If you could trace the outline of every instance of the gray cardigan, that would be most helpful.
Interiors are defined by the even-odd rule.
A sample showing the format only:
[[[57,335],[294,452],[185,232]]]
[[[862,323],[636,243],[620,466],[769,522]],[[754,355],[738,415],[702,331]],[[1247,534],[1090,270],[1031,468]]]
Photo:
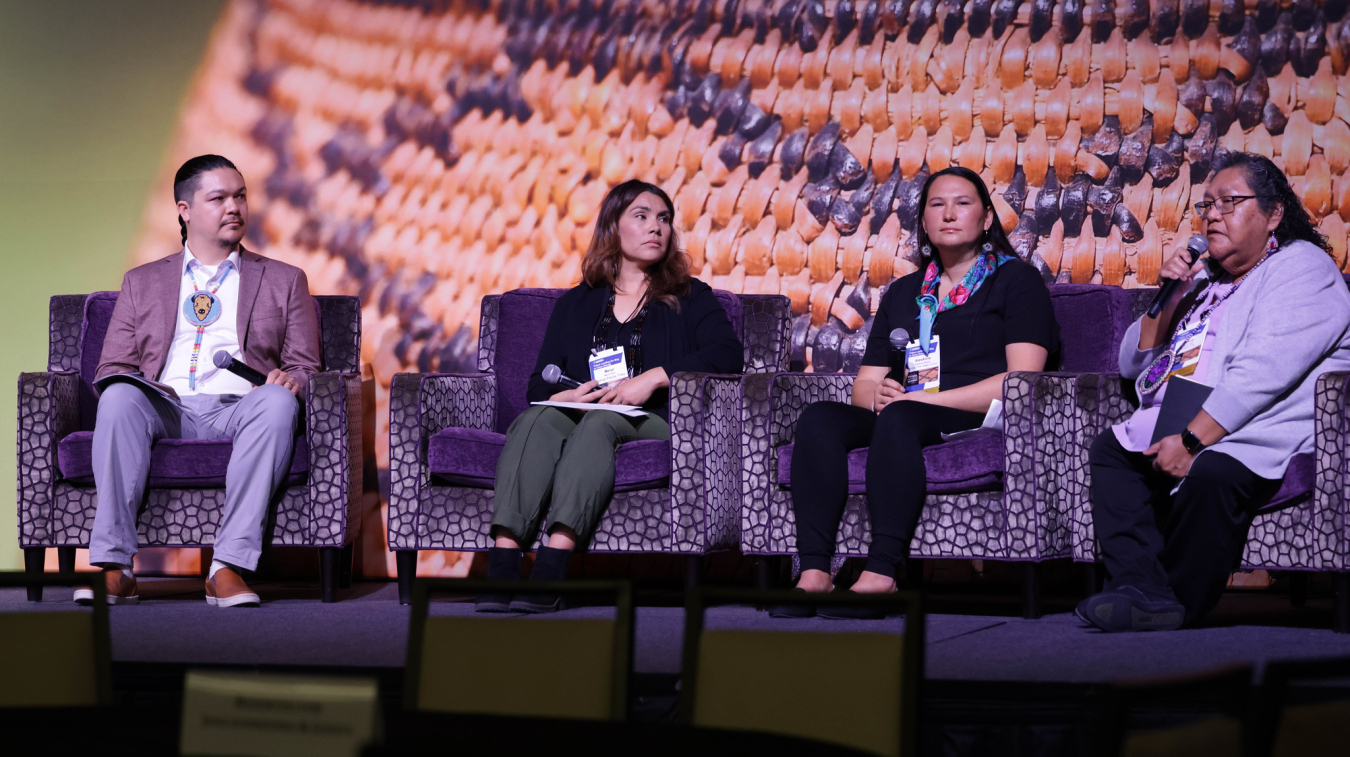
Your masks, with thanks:
[[[1246,279],[1225,305],[1222,321],[1209,361],[1205,383],[1215,387],[1202,408],[1230,433],[1209,449],[1228,454],[1264,479],[1282,479],[1291,456],[1314,450],[1314,393],[1317,377],[1324,373],[1350,370],[1350,291],[1329,254],[1308,242],[1296,241],[1283,247]],[[1139,350],[1140,320],[1126,331],[1120,349],[1121,374],[1133,380],[1165,349]],[[1206,277],[1203,272],[1193,281],[1192,288]]]

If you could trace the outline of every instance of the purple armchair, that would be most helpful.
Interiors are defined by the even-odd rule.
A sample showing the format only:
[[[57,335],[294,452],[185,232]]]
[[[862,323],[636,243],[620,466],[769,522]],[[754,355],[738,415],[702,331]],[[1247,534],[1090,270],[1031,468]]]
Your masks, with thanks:
[[[402,603],[409,602],[417,551],[425,549],[476,551],[488,550],[496,462],[511,422],[529,405],[524,394],[555,302],[564,290],[521,289],[482,298],[477,374],[397,374],[391,386],[389,545],[396,552]],[[688,555],[692,572],[703,553],[737,547],[740,467],[736,444],[740,433],[738,382],[743,377],[679,372],[670,378],[670,441],[637,441],[621,445],[617,452],[615,494],[587,546],[591,552],[630,553],[672,553]],[[787,298],[775,295],[739,295],[717,290],[716,294],[743,343],[745,372],[779,370],[788,364],[790,307]]]
[[[1335,588],[1334,631],[1350,634],[1350,541],[1345,528],[1350,519],[1350,457],[1347,453],[1347,440],[1350,436],[1350,373],[1339,372],[1320,375],[1315,391],[1315,452],[1292,457],[1278,493],[1253,521],[1242,560],[1242,568],[1291,571],[1292,597],[1296,605],[1305,600],[1307,572],[1332,572]],[[1079,400],[1087,427],[1087,441],[1128,417],[1133,409],[1124,396],[1120,375],[1102,375],[1081,386]],[[1082,479],[1084,490],[1073,509],[1072,534],[1074,560],[1091,563],[1100,561],[1093,525],[1089,478]],[[1132,290],[1135,300],[1132,320],[1144,312],[1156,289]]]
[[[1025,562],[1024,616],[1039,616],[1035,566],[1043,560],[1071,557],[1070,513],[1085,494],[1086,455],[1093,437],[1083,423],[1088,410],[1075,403],[1077,383],[1096,384],[1102,375],[1118,371],[1117,346],[1132,317],[1131,294],[1123,289],[1105,286],[1060,284],[1049,286],[1054,310],[1062,332],[1062,372],[1013,372],[1005,379],[1003,429],[980,432],[926,449],[928,497],[910,550],[915,558],[973,558]],[[768,373],[744,377],[744,391],[741,548],[746,555],[783,555],[795,552],[795,519],[791,504],[790,464],[798,417],[809,403],[824,400],[848,401],[854,374]],[[870,540],[864,480],[867,447],[849,456],[849,495],[837,539],[837,557],[864,556]]]
[[[20,374],[18,385],[18,532],[28,574],[43,573],[46,548],[57,547],[62,572],[74,571],[75,548],[88,546],[96,505],[91,449],[97,402],[92,384],[118,291],[52,297],[50,306],[48,371]],[[287,486],[276,495],[265,539],[274,545],[319,547],[323,602],[336,601],[337,588],[350,582],[353,539],[363,485],[360,356],[361,312],[358,298],[343,296],[314,297],[321,330],[322,371],[311,378]],[[232,448],[230,441],[164,440],[153,446],[147,498],[137,518],[141,546],[210,547],[224,506],[224,476]],[[41,585],[31,585],[28,598],[40,601]]]

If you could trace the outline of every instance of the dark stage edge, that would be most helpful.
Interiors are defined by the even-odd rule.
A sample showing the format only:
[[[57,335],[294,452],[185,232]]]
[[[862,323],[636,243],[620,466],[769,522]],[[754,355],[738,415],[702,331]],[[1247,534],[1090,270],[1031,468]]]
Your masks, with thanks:
[[[1092,715],[1097,692],[1110,682],[1127,679],[1183,676],[1233,664],[1252,664],[1259,670],[1267,661],[1350,656],[1350,636],[1332,633],[1330,598],[1315,597],[1300,609],[1279,594],[1230,592],[1205,627],[1166,633],[1108,635],[1083,628],[1068,612],[1035,619],[970,613],[1017,609],[1010,601],[936,595],[930,598],[923,713],[925,754],[1083,754],[1090,748]],[[115,685],[119,701],[172,710],[181,695],[182,674],[189,668],[218,668],[369,676],[378,679],[387,707],[400,707],[409,609],[397,603],[397,587],[391,583],[362,583],[342,592],[339,603],[321,604],[316,584],[280,581],[256,583],[264,602],[261,608],[223,610],[205,605],[201,579],[144,579],[139,606],[110,607]],[[683,633],[683,613],[678,592],[640,594],[637,610],[633,716],[639,720],[664,721],[673,716]],[[708,610],[707,627],[776,630],[862,631],[903,628],[902,621],[776,620],[750,607],[723,607]],[[27,603],[22,590],[0,590],[1,612],[70,608],[70,589],[48,588],[41,604]],[[581,607],[553,617],[599,617],[613,614],[608,607]],[[447,601],[433,607],[434,614],[472,613],[471,604]]]

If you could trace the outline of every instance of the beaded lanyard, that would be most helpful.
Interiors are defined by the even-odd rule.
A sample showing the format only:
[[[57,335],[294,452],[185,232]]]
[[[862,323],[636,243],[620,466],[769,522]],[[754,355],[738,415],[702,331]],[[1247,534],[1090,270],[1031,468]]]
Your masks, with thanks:
[[[649,305],[646,292],[644,292],[636,315],[630,318],[634,325],[625,354],[629,369],[630,377],[641,373],[643,357],[641,341],[641,333]],[[593,335],[593,353],[610,347],[608,333],[614,319],[613,307],[615,302],[615,292],[611,290],[606,308]]]
[[[1204,301],[1210,286],[1215,282],[1210,280],[1192,302],[1179,321],[1168,348],[1152,362],[1149,366],[1136,380],[1136,392],[1141,397],[1154,394],[1166,382],[1177,362],[1176,345],[1177,336],[1186,332],[1190,317]],[[1252,273],[1269,259],[1269,250],[1265,256],[1224,294],[1216,298],[1200,312],[1192,328],[1205,323],[1222,303],[1235,294]]]
[[[216,293],[234,266],[232,261],[226,260],[221,265],[220,269],[206,283],[207,290],[204,291],[198,287],[190,262],[186,270],[193,284],[193,293],[186,298],[183,304],[183,313],[188,323],[197,329],[189,369],[189,388],[195,390],[197,375],[197,367],[205,329],[220,318],[222,307]]]

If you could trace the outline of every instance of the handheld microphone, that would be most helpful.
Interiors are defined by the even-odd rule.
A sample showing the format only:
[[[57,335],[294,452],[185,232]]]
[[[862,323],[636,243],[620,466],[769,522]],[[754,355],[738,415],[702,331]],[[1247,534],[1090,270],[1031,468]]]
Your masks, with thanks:
[[[554,384],[559,384],[571,389],[575,389],[580,387],[582,383],[562,373],[561,369],[556,364],[549,364],[542,370],[542,377],[547,383]]]
[[[895,328],[890,333],[888,339],[891,348],[890,359],[892,371],[900,374],[904,373],[906,351],[910,338],[908,332],[903,328]]]
[[[217,368],[230,372],[256,386],[264,385],[267,380],[267,376],[259,371],[241,361],[234,359],[226,350],[218,350],[213,357],[213,362]]]
[[[1161,284],[1158,292],[1152,302],[1147,312],[1147,317],[1157,318],[1163,309],[1173,296],[1181,284],[1180,280],[1165,279]],[[1188,263],[1192,266],[1200,256],[1207,252],[1208,246],[1206,238],[1200,235],[1194,235],[1188,240],[1186,250],[1190,257]]]

